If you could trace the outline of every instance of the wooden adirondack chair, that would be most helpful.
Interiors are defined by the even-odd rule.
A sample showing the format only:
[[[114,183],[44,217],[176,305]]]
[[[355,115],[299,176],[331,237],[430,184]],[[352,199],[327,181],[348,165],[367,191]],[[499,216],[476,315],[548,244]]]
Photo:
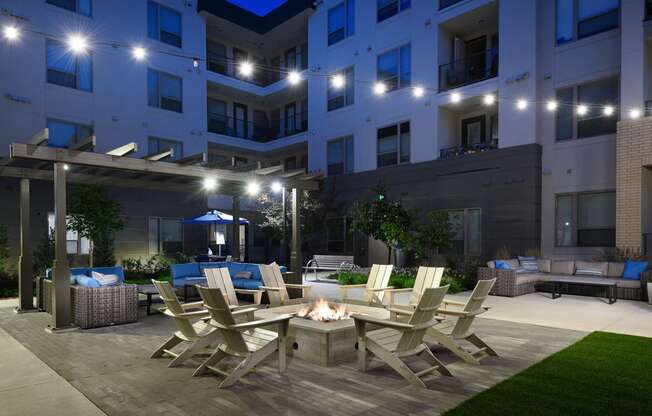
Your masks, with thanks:
[[[445,268],[443,267],[428,267],[420,266],[418,270],[413,288],[390,289],[386,290],[388,303],[390,307],[399,306],[405,306],[413,310],[418,303],[425,289],[439,287],[442,279]],[[398,293],[407,293],[407,291],[411,293],[409,301],[407,305],[395,305],[394,300],[394,295]]]
[[[484,313],[487,309],[482,306],[497,279],[491,280],[482,280],[478,281],[472,293],[466,303],[450,301],[444,300],[445,308],[438,311],[439,314],[451,316],[457,318],[454,323],[452,321],[445,322],[440,325],[428,329],[427,333],[427,337],[447,348],[467,363],[476,364],[480,364],[479,358],[489,355],[494,356],[499,355],[473,332],[472,325],[476,316]],[[458,341],[466,340],[477,348],[473,351],[463,348]],[[448,304],[458,309],[448,309]]]
[[[264,285],[259,288],[266,291],[269,299],[270,305],[273,307],[307,302],[310,294],[311,285],[285,283],[281,272],[279,266],[275,264],[267,265],[259,265]],[[302,289],[302,297],[300,298],[290,299],[287,289],[288,288]]]
[[[165,305],[164,314],[174,319],[177,329],[171,338],[152,353],[151,358],[159,358],[166,354],[174,357],[167,366],[171,367],[177,366],[217,340],[219,336],[219,332],[202,318],[209,318],[209,312],[203,309],[203,302],[180,303],[172,286],[169,282],[158,281],[151,279]],[[172,351],[174,347],[184,342],[189,343],[188,347],[177,353]]]
[[[237,307],[240,305],[236,295],[239,293],[253,295],[255,305],[260,305],[263,291],[259,290],[238,289],[234,288],[228,268],[205,268],[204,272],[209,288],[217,288],[221,290],[227,300],[227,302],[230,306]]]
[[[286,366],[286,339],[291,315],[283,315],[273,318],[242,323],[237,323],[223,293],[218,289],[214,289],[197,286],[198,291],[211,315],[210,325],[219,330],[224,340],[207,360],[203,362],[193,375],[199,375],[209,371],[217,373],[226,377],[217,387],[222,388],[230,386],[273,352],[278,351],[279,372],[284,373]],[[226,357],[234,357],[242,360],[232,371],[223,370],[217,367],[218,363]],[[260,328],[264,326],[270,326],[274,324],[278,325],[278,333]]]
[[[341,294],[342,300],[349,303],[376,304],[382,305],[385,292],[389,289],[394,289],[387,286],[393,269],[393,265],[382,265],[374,264],[371,268],[368,279],[366,284],[340,285],[339,287]],[[348,290],[357,288],[364,288],[365,290],[362,300],[352,299],[348,298]]]
[[[422,388],[426,387],[420,377],[436,370],[444,375],[453,376],[447,367],[435,357],[423,340],[427,330],[438,322],[434,317],[449,287],[445,286],[437,288],[428,288],[424,292],[408,322],[399,322],[374,318],[364,315],[351,315],[355,322],[358,339],[358,364],[361,371],[366,371],[370,357],[368,353],[372,354],[383,361],[413,385]],[[415,373],[404,361],[403,357],[419,356],[432,366]],[[366,332],[366,323],[383,327],[380,329]]]

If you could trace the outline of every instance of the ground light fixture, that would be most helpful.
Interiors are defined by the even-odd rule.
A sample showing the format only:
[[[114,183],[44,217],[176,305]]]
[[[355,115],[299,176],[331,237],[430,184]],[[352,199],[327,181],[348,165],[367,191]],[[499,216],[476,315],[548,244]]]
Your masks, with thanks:
[[[88,47],[88,43],[86,39],[82,36],[78,34],[69,36],[66,42],[70,51],[76,54],[81,54],[86,52]]]
[[[288,81],[291,85],[296,85],[300,83],[301,79],[301,75],[296,71],[290,71],[287,77]]]
[[[273,182],[271,185],[271,190],[275,193],[279,193],[282,191],[283,187],[281,183],[279,182]]]
[[[239,64],[239,72],[242,76],[246,77],[250,77],[253,73],[254,69],[252,62],[244,61]]]
[[[132,55],[136,60],[141,61],[145,59],[147,55],[147,52],[145,48],[141,46],[135,46],[132,50]]]
[[[579,105],[576,110],[576,113],[581,116],[583,116],[587,114],[588,112],[588,107],[585,105]]]
[[[635,109],[631,109],[629,114],[631,119],[637,119],[641,117],[641,110],[634,108]]]
[[[208,177],[203,180],[203,188],[207,191],[212,191],[216,189],[217,187],[217,183],[216,179],[211,177]]]
[[[558,108],[558,102],[554,100],[549,100],[546,104],[546,109],[551,112],[553,112],[557,110]]]
[[[6,39],[10,41],[13,41],[18,39],[20,35],[20,32],[18,28],[14,26],[5,26],[3,30],[3,34]]]
[[[489,106],[494,104],[496,100],[496,99],[495,95],[491,94],[488,94],[484,96],[483,101],[485,105]]]
[[[377,95],[381,95],[385,93],[387,89],[387,88],[384,83],[380,82],[377,82],[374,86],[374,93]]]
[[[420,98],[424,95],[425,91],[423,87],[419,86],[415,86],[413,89],[413,96],[416,98]]]
[[[603,114],[606,116],[611,116],[614,114],[615,110],[613,106],[605,106],[603,110]]]
[[[343,75],[339,74],[337,74],[332,77],[331,82],[332,86],[337,89],[344,87],[345,83],[345,79]]]
[[[519,99],[516,104],[517,109],[521,111],[527,110],[528,104],[527,100],[523,99]]]
[[[260,190],[260,187],[258,183],[254,181],[247,183],[246,190],[247,194],[251,196],[254,196],[258,194]]]
[[[462,97],[461,98],[461,94],[457,93],[452,93],[450,96],[450,101],[451,103],[456,104],[460,102]]]

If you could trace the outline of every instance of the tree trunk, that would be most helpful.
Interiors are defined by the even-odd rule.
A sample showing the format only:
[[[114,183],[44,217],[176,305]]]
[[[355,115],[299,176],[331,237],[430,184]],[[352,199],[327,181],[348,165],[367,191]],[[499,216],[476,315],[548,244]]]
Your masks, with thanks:
[[[387,263],[388,265],[391,264],[392,248],[390,245],[387,245],[388,251],[388,259]]]
[[[94,245],[92,241],[93,240],[89,240],[89,266],[91,269],[94,265],[94,258],[93,260],[94,254]]]

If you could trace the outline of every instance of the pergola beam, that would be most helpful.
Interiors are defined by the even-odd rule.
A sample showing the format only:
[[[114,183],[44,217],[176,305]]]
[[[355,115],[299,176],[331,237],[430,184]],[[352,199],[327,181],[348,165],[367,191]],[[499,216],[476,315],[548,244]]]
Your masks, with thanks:
[[[174,150],[173,148],[169,148],[165,150],[157,153],[145,156],[144,159],[151,161],[160,161],[164,159],[174,157]]]
[[[208,156],[206,152],[202,152],[197,154],[191,155],[175,161],[176,164],[181,165],[203,165],[208,163]]]
[[[44,128],[38,132],[28,140],[27,141],[26,143],[38,146],[45,142],[49,141],[49,130],[48,128]]]
[[[266,176],[275,173],[283,171],[283,166],[279,164],[279,165],[272,166],[255,170],[253,173],[262,176]]]
[[[131,153],[137,152],[138,148],[137,143],[133,142],[131,142],[113,149],[105,153],[108,155],[113,156],[125,156]]]
[[[96,146],[96,135],[92,135],[87,138],[71,146],[68,147],[73,150],[83,151],[87,151],[95,148]]]

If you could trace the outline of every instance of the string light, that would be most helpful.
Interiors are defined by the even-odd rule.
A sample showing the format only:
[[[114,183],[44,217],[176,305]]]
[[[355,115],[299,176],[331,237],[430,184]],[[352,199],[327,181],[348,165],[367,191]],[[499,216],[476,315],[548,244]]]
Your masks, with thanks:
[[[610,105],[606,106],[605,106],[603,110],[603,114],[606,116],[611,116],[613,115],[615,110],[613,106],[608,106]]]
[[[80,35],[72,35],[67,39],[67,44],[71,52],[77,54],[81,54],[87,52],[88,44],[85,38]]]
[[[337,89],[344,87],[345,83],[345,78],[341,74],[337,74],[332,77],[331,82],[332,86]]]
[[[528,102],[524,99],[519,99],[516,105],[518,110],[522,111],[526,110],[528,106]]]
[[[639,109],[635,108],[633,109],[631,109],[629,114],[631,119],[637,119],[641,117],[641,112]]]
[[[252,64],[246,61],[239,64],[239,72],[242,76],[246,77],[250,77],[253,73],[254,68]]]
[[[296,85],[300,83],[301,79],[301,75],[296,71],[291,71],[288,75],[288,82],[292,85]]]
[[[199,59],[197,58],[193,58],[193,66],[194,68],[198,68],[199,66]]]
[[[6,26],[3,30],[3,34],[6,39],[10,41],[13,41],[18,39],[20,35],[19,29],[17,27],[13,26]]]
[[[452,93],[450,97],[450,102],[454,104],[456,104],[460,102],[462,97],[461,98],[461,94],[457,93]]]
[[[132,49],[132,56],[137,60],[141,61],[145,59],[147,55],[146,49],[140,46],[137,46]]]
[[[423,87],[419,86],[415,86],[413,89],[413,96],[416,98],[420,98],[424,95],[425,91]]]
[[[70,167],[68,164],[64,164],[63,167],[64,170],[67,171],[71,168]]]
[[[381,95],[385,93],[387,89],[384,83],[380,82],[377,82],[374,86],[374,93],[377,95]]]
[[[494,104],[496,100],[496,97],[492,94],[488,94],[484,96],[483,101],[485,105],[489,106]]]
[[[582,116],[586,115],[588,112],[588,107],[585,105],[579,105],[576,110],[577,115]]]
[[[279,193],[282,191],[283,187],[281,183],[279,182],[273,182],[271,186],[271,190],[275,193]]]
[[[247,184],[246,192],[251,196],[254,196],[258,194],[260,190],[260,187],[258,183],[252,181]]]
[[[548,111],[553,112],[557,110],[558,106],[558,105],[557,101],[553,100],[549,100],[546,104],[546,107]]]
[[[211,177],[208,177],[203,180],[203,188],[207,191],[212,191],[216,189],[217,187],[217,183],[216,179]]]

